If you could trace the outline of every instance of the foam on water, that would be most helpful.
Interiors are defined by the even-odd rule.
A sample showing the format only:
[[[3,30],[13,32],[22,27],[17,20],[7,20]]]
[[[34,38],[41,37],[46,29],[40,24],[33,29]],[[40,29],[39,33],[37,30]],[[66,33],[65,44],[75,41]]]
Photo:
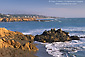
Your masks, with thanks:
[[[30,34],[35,35],[40,34],[45,30],[50,30],[48,29],[33,29],[35,30],[31,30],[27,32],[21,32],[26,35],[26,34]]]
[[[53,57],[62,57],[67,56],[65,57],[73,56],[74,57],[74,55],[69,55],[69,53],[76,53],[74,52],[85,50],[85,39],[83,38],[80,40],[74,40],[67,42],[55,42],[50,44],[46,44],[45,48],[46,46],[47,49],[45,50],[49,53],[48,54],[55,56]]]
[[[34,35],[41,34],[44,32],[42,31],[49,30],[51,29],[33,29],[35,30],[31,30],[26,32],[21,32],[26,35],[27,33],[29,35],[30,34]]]
[[[69,27],[67,28],[63,28],[64,31],[85,31],[85,27]]]
[[[84,37],[85,35],[85,27],[70,27],[66,28],[62,28],[63,31],[66,31],[71,33],[69,35],[71,36],[76,35],[74,36]],[[44,32],[42,31],[49,30],[52,28],[49,28],[45,29],[36,29],[24,32],[21,32],[26,35],[27,33],[29,35],[30,34],[34,35],[41,34]],[[60,28],[56,28],[56,30],[58,29]]]
[[[36,43],[45,45],[46,49],[46,50],[48,53],[49,54],[54,56],[55,57],[71,57],[69,56],[74,57],[76,57],[74,54],[70,55],[71,53],[75,53],[79,51],[85,50],[85,39],[83,38],[79,39],[81,40],[74,40],[66,42],[58,42],[48,43],[44,43],[38,42]],[[73,36],[74,35],[81,37],[81,36],[84,37],[85,35],[85,27],[70,27],[66,28],[62,28],[63,31],[66,31],[71,33],[69,35]],[[44,33],[43,32],[43,31],[52,29],[50,28],[48,29],[37,29],[31,30],[27,32],[22,33],[25,34],[30,34],[35,35]],[[59,29],[58,27],[56,30]],[[76,31],[78,32],[75,32]]]

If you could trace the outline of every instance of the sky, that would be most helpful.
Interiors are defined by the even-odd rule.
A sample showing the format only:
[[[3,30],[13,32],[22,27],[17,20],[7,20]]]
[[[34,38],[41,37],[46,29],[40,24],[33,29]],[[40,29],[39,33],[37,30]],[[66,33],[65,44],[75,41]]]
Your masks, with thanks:
[[[68,17],[66,18],[70,17],[74,18],[73,17],[75,18],[76,17],[85,17],[85,4],[84,0],[66,0],[67,1],[84,1],[81,3],[79,3],[75,5],[64,5],[58,4],[60,5],[55,4],[58,2],[54,3],[56,2],[52,2],[53,0],[51,0],[51,2],[48,1],[50,0],[0,0],[0,13],[7,14],[36,14],[49,16],[64,17]],[[60,0],[60,1],[64,1],[64,0]],[[56,0],[54,0],[54,1],[58,1]]]

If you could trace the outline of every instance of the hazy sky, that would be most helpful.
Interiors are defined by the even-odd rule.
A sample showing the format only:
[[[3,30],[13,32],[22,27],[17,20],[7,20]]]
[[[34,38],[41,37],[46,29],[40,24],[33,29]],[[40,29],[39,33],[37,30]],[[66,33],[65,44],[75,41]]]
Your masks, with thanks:
[[[24,14],[38,14],[50,16],[67,17],[85,17],[85,2],[81,3],[79,3],[76,5],[56,5],[55,3],[51,2],[48,1],[50,0],[0,0],[0,13],[11,14],[9,13],[14,14],[21,14],[19,13]],[[84,1],[82,0],[73,0],[76,1]],[[65,0],[60,0],[63,1]]]

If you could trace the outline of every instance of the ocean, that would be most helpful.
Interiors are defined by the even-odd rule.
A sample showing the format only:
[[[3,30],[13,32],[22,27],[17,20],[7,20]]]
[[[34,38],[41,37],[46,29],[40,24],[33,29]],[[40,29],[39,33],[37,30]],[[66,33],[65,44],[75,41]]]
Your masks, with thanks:
[[[45,20],[50,20],[52,21],[40,22],[35,21],[21,22],[0,22],[0,27],[4,27],[8,29],[9,30],[14,31],[18,31],[23,33],[24,34],[29,34],[27,35],[32,34],[32,35],[43,34],[41,33],[45,30],[50,30],[52,28],[56,28],[57,29],[61,28],[63,30],[70,33],[69,34],[69,35],[73,36],[71,35],[76,35],[80,37],[85,36],[85,18],[61,18],[59,19],[47,19]],[[46,57],[44,56],[49,57],[85,57],[85,39],[83,38],[82,38],[78,41],[79,40],[75,40],[67,42],[58,42],[48,43],[42,44],[44,43],[39,43],[40,44],[36,47],[40,48],[42,52],[41,53],[44,52],[45,52],[45,56],[44,53],[43,54],[42,56],[39,55],[40,51],[38,52],[37,56],[42,57]],[[43,48],[41,49],[41,45]],[[39,42],[35,42],[37,43]],[[51,49],[53,50],[50,50]]]

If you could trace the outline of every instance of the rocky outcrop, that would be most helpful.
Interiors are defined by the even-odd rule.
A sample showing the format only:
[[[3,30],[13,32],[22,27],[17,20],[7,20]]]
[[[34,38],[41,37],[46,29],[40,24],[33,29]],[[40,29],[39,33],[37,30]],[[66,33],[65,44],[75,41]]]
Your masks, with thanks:
[[[21,40],[30,41],[35,39],[30,39],[35,37],[31,35],[25,35],[19,32],[15,31],[15,32],[8,30],[4,28],[0,28],[0,38],[10,39]]]
[[[0,18],[0,22],[16,22],[27,21],[35,21],[37,19],[33,18],[9,18],[3,17],[5,18]]]
[[[37,51],[38,50],[35,45],[35,44],[32,43],[33,39],[34,41],[34,36],[30,35],[24,35],[21,33],[16,31],[16,32],[11,31],[4,28],[0,28],[0,43],[1,41],[0,46],[2,48],[12,47],[12,48],[25,50],[32,51]]]
[[[74,39],[75,40],[79,40],[79,37],[74,36],[70,37],[68,34],[70,33],[60,30],[62,29],[55,30],[57,29],[52,29],[48,31],[45,30],[41,35],[36,35],[34,40],[36,41],[43,42],[51,42],[49,43],[54,42],[60,42],[69,41]]]

